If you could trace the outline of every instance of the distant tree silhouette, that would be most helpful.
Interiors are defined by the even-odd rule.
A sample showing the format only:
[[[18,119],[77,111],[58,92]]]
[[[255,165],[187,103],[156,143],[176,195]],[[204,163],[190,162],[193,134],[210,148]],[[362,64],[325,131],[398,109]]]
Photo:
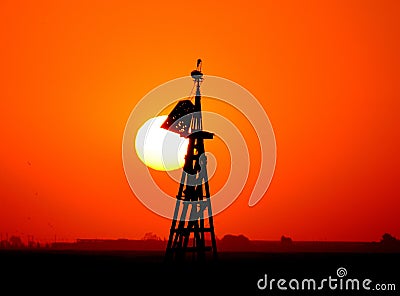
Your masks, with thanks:
[[[11,247],[14,248],[22,248],[24,246],[20,237],[18,236],[11,236],[9,240],[10,244]]]
[[[0,247],[3,248],[9,248],[10,246],[10,244],[8,240],[2,240],[0,243]]]
[[[152,232],[147,232],[142,239],[143,240],[161,240],[161,238]]]
[[[283,235],[281,237],[281,243],[284,244],[290,244],[292,243],[292,239],[289,237],[287,237]]]
[[[391,244],[398,243],[398,241],[395,237],[388,233],[386,233],[382,235],[381,243],[387,244]]]
[[[230,250],[244,250],[249,249],[249,248],[251,244],[250,240],[245,236],[243,235],[237,235],[227,234],[221,239],[220,244],[223,249]]]

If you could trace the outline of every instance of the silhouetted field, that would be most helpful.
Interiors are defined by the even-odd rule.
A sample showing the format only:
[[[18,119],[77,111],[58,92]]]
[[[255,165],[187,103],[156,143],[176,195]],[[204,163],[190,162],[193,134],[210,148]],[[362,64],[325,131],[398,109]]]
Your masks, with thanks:
[[[113,295],[159,295],[159,293],[171,295],[217,294],[226,295],[293,295],[293,291],[261,290],[257,289],[257,281],[266,274],[271,278],[295,279],[313,278],[317,280],[331,276],[337,278],[336,272],[341,266],[347,270],[347,278],[370,279],[374,282],[395,283],[397,290],[400,289],[399,277],[400,253],[360,253],[286,252],[276,253],[268,252],[220,252],[217,262],[209,260],[202,264],[190,262],[183,264],[168,264],[163,261],[164,251],[103,251],[51,250],[1,250],[0,254],[1,274],[1,282],[4,288],[8,285],[17,291],[27,291],[56,294],[62,291],[76,294],[104,292],[109,292]],[[331,291],[325,288],[324,291],[308,291],[305,295],[344,295],[343,291]],[[397,295],[398,291],[388,291],[380,295]],[[365,291],[359,291],[358,295],[365,295]]]

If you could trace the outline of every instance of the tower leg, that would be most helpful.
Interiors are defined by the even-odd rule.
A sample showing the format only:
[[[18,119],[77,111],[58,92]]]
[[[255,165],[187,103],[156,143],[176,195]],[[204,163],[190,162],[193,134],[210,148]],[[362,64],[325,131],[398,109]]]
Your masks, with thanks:
[[[217,254],[216,239],[214,231],[214,224],[212,215],[211,202],[208,197],[206,200],[187,202],[180,200],[177,201],[175,211],[176,214],[173,219],[170,231],[165,258],[166,261],[184,261],[188,253],[192,253],[192,260],[202,261],[206,261],[206,251],[212,251],[212,258],[217,260]],[[207,246],[205,233],[210,233],[211,246]],[[208,219],[208,227],[206,227],[205,219]],[[177,216],[181,208],[181,214],[177,218]],[[208,217],[204,219],[206,213]],[[190,213],[188,218],[189,211]]]

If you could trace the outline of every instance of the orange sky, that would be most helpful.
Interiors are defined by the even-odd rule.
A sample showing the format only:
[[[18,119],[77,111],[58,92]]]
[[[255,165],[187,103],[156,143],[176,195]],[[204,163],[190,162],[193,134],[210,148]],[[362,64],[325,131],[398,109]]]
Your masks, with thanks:
[[[2,141],[0,159],[0,234],[32,235],[41,240],[73,240],[77,238],[140,238],[148,231],[166,238],[171,220],[159,217],[143,206],[132,193],[124,174],[121,155],[122,135],[130,112],[144,95],[159,84],[189,74],[199,57],[203,59],[203,73],[232,79],[247,89],[263,104],[274,129],[277,146],[277,159],[275,175],[264,199],[252,209],[247,206],[250,184],[232,206],[214,218],[217,238],[227,234],[244,234],[253,239],[279,239],[282,234],[296,240],[378,240],[385,231],[400,238],[399,206],[399,158],[400,57],[400,5],[397,1],[304,1],[176,1],[73,1],[0,1],[0,47],[1,133]],[[210,182],[211,190],[222,185]]]

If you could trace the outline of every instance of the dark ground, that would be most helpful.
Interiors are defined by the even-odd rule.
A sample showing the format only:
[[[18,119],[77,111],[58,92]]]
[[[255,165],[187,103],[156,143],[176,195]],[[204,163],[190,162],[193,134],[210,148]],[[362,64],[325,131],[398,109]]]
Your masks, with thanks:
[[[299,290],[295,293],[290,289],[281,292],[275,284],[272,291],[268,288],[264,290],[257,289],[257,281],[266,274],[271,278],[287,280],[286,287],[290,279],[296,279],[300,281],[305,278],[313,278],[319,283],[324,278],[338,278],[335,271],[342,266],[347,270],[347,275],[344,279],[357,279],[361,281],[367,278],[372,280],[371,287],[377,283],[395,283],[396,291],[375,292],[362,290],[346,293],[338,288],[332,292],[326,284],[321,291],[309,291],[300,294],[309,295],[400,295],[400,253],[267,253],[221,252],[217,262],[208,261],[204,264],[189,263],[181,265],[163,263],[164,252],[122,251],[68,251],[34,250],[0,250],[0,268],[1,272],[0,285],[3,290],[9,288],[16,293],[29,292],[37,294],[48,294],[57,295],[62,293],[87,294],[93,295],[98,293],[116,295],[190,295],[198,294],[223,295],[300,295]]]

